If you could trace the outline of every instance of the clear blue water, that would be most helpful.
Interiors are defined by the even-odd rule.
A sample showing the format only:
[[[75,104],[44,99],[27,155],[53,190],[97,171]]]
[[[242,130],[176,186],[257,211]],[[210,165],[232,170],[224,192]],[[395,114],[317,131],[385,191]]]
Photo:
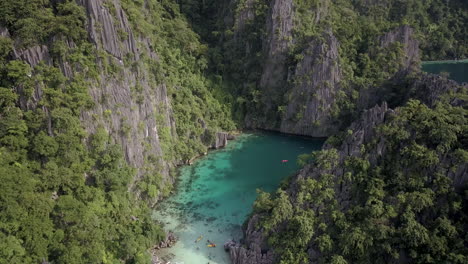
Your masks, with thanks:
[[[423,62],[422,65],[422,70],[426,72],[437,74],[444,72],[449,73],[448,78],[456,81],[460,83],[464,82],[468,82],[468,60],[460,60],[458,61],[445,61]]]
[[[219,264],[230,263],[228,256],[224,251],[223,244],[230,239],[238,240],[242,237],[241,226],[246,219],[252,208],[252,204],[256,197],[256,189],[260,188],[266,191],[274,191],[282,180],[295,172],[299,168],[296,163],[298,155],[320,149],[323,143],[323,139],[313,139],[270,133],[256,133],[254,134],[244,134],[229,143],[225,149],[214,151],[196,161],[192,166],[185,166],[180,169],[180,181],[178,185],[176,194],[162,203],[155,211],[155,218],[163,222],[167,230],[174,230],[180,240],[173,248],[158,251],[159,256],[174,263],[197,264]],[[207,239],[216,244],[216,248],[207,247]],[[204,236],[200,241],[195,242],[200,236]]]

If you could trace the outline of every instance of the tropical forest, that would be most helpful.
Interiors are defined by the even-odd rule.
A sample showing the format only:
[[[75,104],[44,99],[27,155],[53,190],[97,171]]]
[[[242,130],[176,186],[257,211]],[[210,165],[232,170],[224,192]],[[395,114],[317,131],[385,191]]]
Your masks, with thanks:
[[[0,0],[0,264],[368,264],[375,263],[468,264],[468,0]]]

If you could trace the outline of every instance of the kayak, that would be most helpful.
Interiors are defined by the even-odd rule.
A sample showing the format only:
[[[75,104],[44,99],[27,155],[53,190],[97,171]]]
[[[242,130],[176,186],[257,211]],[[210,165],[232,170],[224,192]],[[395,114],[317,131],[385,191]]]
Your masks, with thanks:
[[[201,234],[196,240],[195,243],[199,242],[203,237]]]
[[[208,244],[207,247],[216,247],[216,245],[212,243],[213,244]]]

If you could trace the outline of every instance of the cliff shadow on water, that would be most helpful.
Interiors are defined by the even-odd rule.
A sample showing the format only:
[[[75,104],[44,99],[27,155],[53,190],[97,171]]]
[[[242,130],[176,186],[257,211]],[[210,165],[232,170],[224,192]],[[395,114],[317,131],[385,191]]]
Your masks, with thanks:
[[[161,251],[166,257],[187,263],[230,263],[221,245],[228,239],[241,239],[241,225],[250,213],[259,188],[276,193],[262,193],[245,228],[243,245],[235,244],[230,254],[236,264],[271,264],[283,257],[283,262],[371,263],[377,259],[406,262],[466,263],[466,220],[467,202],[459,192],[467,178],[466,85],[457,84],[467,78],[467,62],[423,63],[423,70],[437,74],[425,74],[420,71],[420,60],[441,60],[468,57],[466,38],[467,0],[418,0],[178,0],[0,0],[0,205],[0,263],[150,263],[149,248],[163,239],[164,232],[151,216],[151,212],[181,238],[174,248]],[[298,155],[322,148],[323,139],[303,138],[281,134],[247,132],[223,148],[194,161],[194,157],[226,145],[232,131],[245,127],[312,136],[331,137],[320,155],[326,169],[308,165],[296,175]],[[150,208],[172,192],[176,165],[194,162],[192,167],[181,167],[177,192],[154,211]],[[411,189],[405,195],[391,196],[387,186],[397,186],[394,193]],[[352,224],[330,226],[347,215]],[[316,186],[329,186],[323,194]],[[379,237],[382,233],[402,236]],[[342,200],[328,199],[331,193]],[[302,214],[291,217],[293,209]],[[217,247],[206,247],[208,240]],[[289,181],[279,184],[289,174]],[[349,229],[361,223],[360,229]]]
[[[170,259],[180,263],[230,263],[228,256],[225,252],[223,246],[225,242],[233,239],[239,241],[242,237],[241,226],[251,211],[253,202],[257,195],[256,190],[274,191],[287,176],[293,174],[299,167],[296,162],[298,155],[308,153],[320,149],[324,140],[286,135],[268,132],[250,132],[240,135],[236,140],[229,142],[226,148],[214,151],[194,162],[192,166],[181,167],[178,186],[175,194],[164,202],[155,210],[154,217],[163,223],[167,229],[174,231],[179,240],[172,248],[158,251],[157,255],[166,260]],[[208,247],[208,240],[216,245],[216,248]]]

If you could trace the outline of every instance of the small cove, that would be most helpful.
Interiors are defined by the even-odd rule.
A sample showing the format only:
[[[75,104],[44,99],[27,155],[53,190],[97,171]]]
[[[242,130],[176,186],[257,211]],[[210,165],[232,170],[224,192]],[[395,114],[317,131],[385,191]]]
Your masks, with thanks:
[[[266,191],[274,191],[279,185],[281,181],[299,169],[296,163],[298,155],[320,149],[325,140],[262,132],[244,134],[229,143],[226,148],[210,152],[208,155],[195,161],[193,165],[180,168],[180,175],[176,193],[165,201],[155,210],[154,217],[163,223],[166,229],[174,231],[179,240],[174,247],[158,251],[159,256],[174,263],[195,264],[221,264],[230,263],[228,256],[224,251],[223,246],[224,242],[230,239],[238,240],[242,237],[241,226],[246,219],[252,208],[252,204],[256,197],[256,189],[260,188]],[[216,248],[210,248],[206,246],[207,239],[216,244]],[[200,236],[204,236],[200,241],[195,242]]]

